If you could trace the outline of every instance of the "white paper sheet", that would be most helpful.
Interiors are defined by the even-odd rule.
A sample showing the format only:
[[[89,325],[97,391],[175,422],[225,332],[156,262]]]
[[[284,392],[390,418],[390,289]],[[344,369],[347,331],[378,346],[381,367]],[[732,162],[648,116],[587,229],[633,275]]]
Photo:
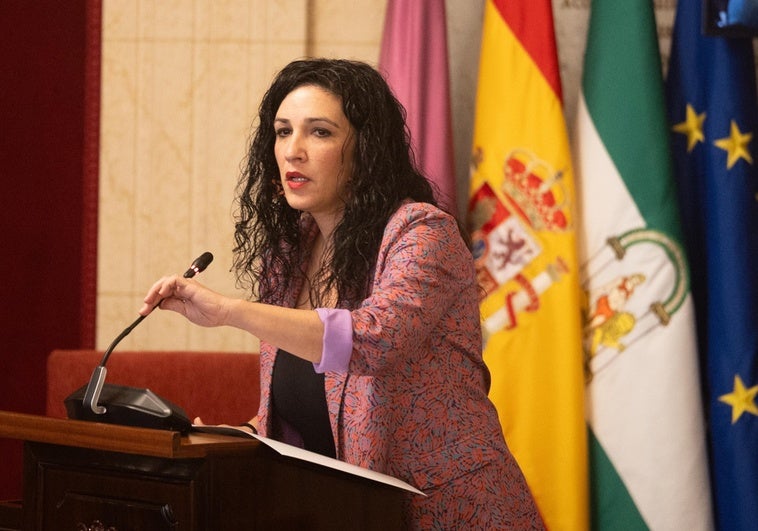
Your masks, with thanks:
[[[258,435],[252,435],[252,436],[282,455],[325,466],[358,476],[390,485],[424,496],[426,496],[423,492],[417,489],[405,482],[391,476],[354,465],[313,452],[308,451],[288,444]]]

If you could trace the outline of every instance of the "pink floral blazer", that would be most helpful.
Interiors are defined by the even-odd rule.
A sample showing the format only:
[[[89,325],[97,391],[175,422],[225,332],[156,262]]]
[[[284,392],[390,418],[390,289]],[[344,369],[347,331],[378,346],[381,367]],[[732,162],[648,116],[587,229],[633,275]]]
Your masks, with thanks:
[[[454,219],[430,204],[406,203],[391,217],[385,230],[374,272],[371,293],[358,308],[346,312],[352,324],[352,344],[346,369],[324,373],[328,408],[338,459],[400,478],[430,496],[410,496],[407,509],[408,527],[443,527],[446,520],[471,523],[465,528],[476,528],[476,520],[495,530],[499,516],[489,513],[500,510],[505,518],[517,518],[502,525],[523,522],[514,528],[539,528],[541,523],[518,465],[507,450],[495,408],[488,398],[489,373],[483,362],[477,288],[472,256],[461,237]],[[275,345],[261,344],[261,402],[259,413],[261,434],[297,443],[271,412],[271,381],[276,351]],[[479,501],[451,504],[450,496],[471,499],[470,489],[495,491],[495,497],[507,497],[507,507],[487,494],[473,493]],[[293,305],[300,287],[295,286],[288,302]]]

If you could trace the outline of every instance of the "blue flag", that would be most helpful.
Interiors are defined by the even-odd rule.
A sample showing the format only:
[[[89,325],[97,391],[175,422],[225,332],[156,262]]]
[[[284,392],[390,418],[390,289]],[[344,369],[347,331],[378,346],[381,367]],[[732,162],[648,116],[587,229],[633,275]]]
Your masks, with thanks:
[[[758,523],[758,175],[756,165],[758,116],[755,71],[751,39],[705,36],[702,31],[701,0],[678,1],[667,84],[667,93],[677,182],[685,236],[691,267],[691,285],[696,307],[699,348],[704,378],[704,396],[708,418],[715,519],[719,530],[756,530]]]

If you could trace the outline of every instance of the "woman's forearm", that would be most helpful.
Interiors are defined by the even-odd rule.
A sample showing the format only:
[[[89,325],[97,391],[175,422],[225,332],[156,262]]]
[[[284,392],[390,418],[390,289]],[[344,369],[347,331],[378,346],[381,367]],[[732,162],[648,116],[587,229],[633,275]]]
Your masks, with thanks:
[[[322,350],[324,334],[324,325],[315,310],[306,310],[285,308],[272,305],[236,299],[229,299],[224,324],[246,331],[261,340],[314,363],[320,363],[322,356]]]

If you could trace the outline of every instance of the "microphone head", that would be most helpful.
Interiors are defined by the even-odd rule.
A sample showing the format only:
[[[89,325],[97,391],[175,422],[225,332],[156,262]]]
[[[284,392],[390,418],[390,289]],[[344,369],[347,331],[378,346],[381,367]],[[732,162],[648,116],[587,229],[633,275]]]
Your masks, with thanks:
[[[205,252],[194,260],[189,269],[182,275],[186,278],[191,278],[196,274],[204,271],[207,267],[212,261],[214,256],[209,252]]]

